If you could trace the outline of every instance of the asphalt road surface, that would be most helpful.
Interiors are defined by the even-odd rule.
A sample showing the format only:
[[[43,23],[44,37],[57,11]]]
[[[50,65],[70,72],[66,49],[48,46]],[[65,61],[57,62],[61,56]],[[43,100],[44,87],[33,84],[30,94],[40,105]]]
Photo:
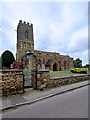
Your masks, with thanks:
[[[88,118],[88,86],[87,86],[71,91],[61,94],[55,96],[47,99],[45,99],[41,101],[39,101],[30,105],[28,105],[22,106],[16,109],[10,110],[6,112],[5,111],[2,115],[3,118]]]

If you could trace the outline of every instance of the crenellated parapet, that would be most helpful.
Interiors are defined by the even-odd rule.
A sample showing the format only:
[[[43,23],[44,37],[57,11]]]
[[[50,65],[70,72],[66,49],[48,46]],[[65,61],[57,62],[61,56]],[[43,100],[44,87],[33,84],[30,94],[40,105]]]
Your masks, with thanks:
[[[26,21],[19,20],[18,28],[21,26],[25,26],[33,28],[33,24],[31,22],[31,24],[28,22],[24,22]]]

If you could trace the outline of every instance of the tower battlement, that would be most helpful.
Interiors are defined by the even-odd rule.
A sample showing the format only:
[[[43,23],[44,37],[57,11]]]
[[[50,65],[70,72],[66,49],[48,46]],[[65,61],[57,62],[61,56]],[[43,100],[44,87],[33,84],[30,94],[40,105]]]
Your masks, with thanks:
[[[18,27],[21,26],[27,26],[33,28],[33,24],[31,22],[31,24],[28,22],[24,22],[26,21],[19,20]]]
[[[17,28],[17,48],[16,61],[20,63],[21,63],[21,60],[22,56],[26,54],[29,50],[34,53],[34,54],[36,57],[37,61],[37,65],[38,69],[48,69],[54,71],[67,70],[71,68],[73,68],[73,59],[72,59],[69,57],[64,55],[60,55],[59,53],[54,52],[36,51],[34,48],[34,44],[33,29],[33,24],[31,23],[20,20],[19,21]],[[26,57],[23,61],[23,67],[26,68],[28,64],[32,70],[36,65],[34,56],[33,58],[28,61]]]

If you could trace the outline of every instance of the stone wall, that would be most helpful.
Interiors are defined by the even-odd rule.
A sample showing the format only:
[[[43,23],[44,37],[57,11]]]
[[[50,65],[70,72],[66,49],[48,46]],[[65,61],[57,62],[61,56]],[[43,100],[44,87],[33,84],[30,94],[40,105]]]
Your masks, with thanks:
[[[72,76],[60,77],[56,77],[50,78],[49,75],[49,71],[39,71],[37,74],[37,89],[40,89],[38,90],[48,88],[55,87],[67,84],[69,84],[81,81],[89,80],[90,79],[90,75],[82,75]]]
[[[51,52],[50,54],[50,52],[38,51],[34,51],[35,55],[36,55],[37,61],[39,64],[39,60],[40,62],[40,67],[39,66],[38,64],[38,66],[40,70],[41,68],[42,70],[44,65],[45,69],[48,69],[52,71],[56,71],[69,70],[70,68],[74,68],[73,59],[74,58],[72,58],[67,55],[66,56],[64,55],[59,55],[59,53],[55,53]],[[54,67],[53,69],[55,62],[56,64],[56,68],[55,66],[56,70],[54,70]]]
[[[36,89],[36,83],[37,85],[37,89],[40,89],[43,84],[44,86],[45,80],[48,81],[49,77],[49,70],[38,70],[37,73],[37,77],[36,74],[36,70],[33,70],[31,75],[32,77],[31,76],[32,80],[33,84],[32,82],[33,86],[33,88]],[[37,83],[36,80],[36,76],[37,78]]]
[[[19,94],[23,93],[23,72],[20,70],[3,70],[1,71],[0,69],[0,94],[5,96]],[[47,88],[55,87],[63,85],[77,82],[81,81],[90,80],[90,75],[82,75],[74,76],[58,77],[50,78],[49,74],[49,70],[40,70],[38,71],[37,72],[37,89],[40,90]],[[35,70],[33,70],[31,75],[33,87],[35,90],[36,86],[36,77]],[[24,78],[27,79],[27,78],[28,77]]]
[[[19,70],[13,70],[9,69],[11,70],[0,70],[0,94],[4,95],[5,96],[19,94],[23,93],[23,72]]]
[[[79,75],[75,76],[71,76],[61,77],[50,78],[49,82],[49,86],[47,82],[47,87],[50,88],[50,87],[54,87],[62,85],[69,84],[82,81],[89,80],[90,78],[90,76],[86,75]]]

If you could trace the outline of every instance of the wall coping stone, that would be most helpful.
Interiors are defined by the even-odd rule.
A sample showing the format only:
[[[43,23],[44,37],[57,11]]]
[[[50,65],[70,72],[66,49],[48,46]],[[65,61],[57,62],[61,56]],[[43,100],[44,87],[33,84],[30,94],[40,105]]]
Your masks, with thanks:
[[[23,70],[21,69],[0,69],[0,72],[5,72],[3,71],[8,72],[14,72],[12,71],[19,72],[23,72]]]
[[[90,76],[90,73],[89,75],[87,74],[85,75],[78,75],[68,76],[56,77],[51,77],[50,80],[55,79],[61,79],[64,78],[62,79],[66,78],[77,77],[87,76]]]
[[[49,72],[51,70],[45,69],[40,69],[37,71],[45,72]]]
[[[47,69],[40,69],[36,71],[38,72],[37,73],[49,72],[51,71]],[[32,69],[32,72],[36,72],[35,68],[33,71]]]
[[[0,79],[2,87],[1,85],[2,93],[2,95],[5,96],[14,95],[23,93],[23,71],[22,70],[12,69],[1,69],[0,72]]]

